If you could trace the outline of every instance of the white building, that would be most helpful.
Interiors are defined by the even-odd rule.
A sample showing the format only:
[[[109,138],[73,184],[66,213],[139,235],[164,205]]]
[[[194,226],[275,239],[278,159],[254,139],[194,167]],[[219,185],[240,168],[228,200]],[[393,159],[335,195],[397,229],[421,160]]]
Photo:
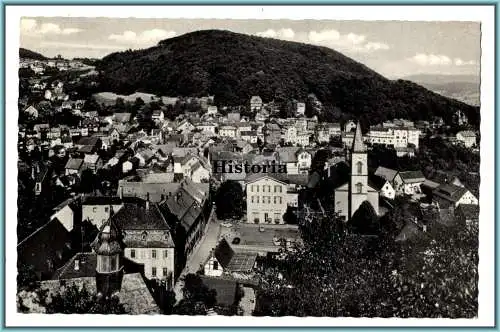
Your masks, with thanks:
[[[472,131],[461,131],[456,134],[457,141],[461,142],[466,146],[464,147],[470,148],[476,145],[476,134]]]

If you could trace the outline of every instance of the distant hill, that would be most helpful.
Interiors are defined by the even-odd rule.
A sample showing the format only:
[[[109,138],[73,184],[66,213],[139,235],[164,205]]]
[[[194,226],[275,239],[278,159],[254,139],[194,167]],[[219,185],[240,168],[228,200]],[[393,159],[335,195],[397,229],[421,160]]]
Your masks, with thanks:
[[[97,68],[101,73],[101,91],[109,91],[126,95],[139,91],[165,96],[190,96],[215,95],[216,103],[229,105],[248,104],[251,95],[260,95],[264,101],[281,101],[289,99],[305,100],[308,94],[314,93],[327,109],[334,109],[346,115],[360,118],[368,125],[396,117],[409,118],[415,120],[441,116],[449,124],[455,111],[459,109],[466,113],[472,123],[479,123],[479,109],[434,93],[412,82],[401,80],[391,81],[362,64],[332,49],[305,44],[253,36],[218,30],[203,30],[161,41],[157,46],[142,50],[121,52],[110,54],[97,63]]]
[[[20,58],[24,58],[36,60],[45,60],[48,58],[41,54],[24,48],[20,48],[19,51],[19,56]]]
[[[480,102],[480,77],[477,75],[417,75],[405,77],[405,79],[412,81],[425,87],[430,90],[440,94],[444,96],[459,100],[471,105],[478,106]]]

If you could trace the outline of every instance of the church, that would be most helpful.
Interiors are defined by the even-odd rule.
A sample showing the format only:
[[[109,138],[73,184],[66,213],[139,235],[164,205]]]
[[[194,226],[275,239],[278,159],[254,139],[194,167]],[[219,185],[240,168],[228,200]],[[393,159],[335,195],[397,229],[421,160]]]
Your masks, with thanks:
[[[370,186],[368,174],[368,163],[367,148],[363,140],[360,124],[358,122],[351,150],[349,151],[350,155],[350,172],[348,178],[341,184],[335,188],[335,212],[345,219],[346,221],[350,219],[364,201],[368,201],[373,207],[378,216],[379,212],[379,191],[372,186]]]

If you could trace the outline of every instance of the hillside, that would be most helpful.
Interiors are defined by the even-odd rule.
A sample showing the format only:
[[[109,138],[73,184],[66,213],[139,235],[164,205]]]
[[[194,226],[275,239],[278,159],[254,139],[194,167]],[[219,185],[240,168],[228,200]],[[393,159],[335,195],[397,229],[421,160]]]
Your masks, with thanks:
[[[433,116],[442,116],[446,122],[451,122],[452,114],[458,109],[464,111],[474,124],[479,122],[479,109],[437,94],[409,81],[391,81],[365,66],[331,49],[299,43],[258,37],[217,30],[203,30],[161,41],[157,46],[142,50],[121,52],[108,55],[96,65],[101,74],[101,90],[123,94],[128,94],[138,91],[167,96],[198,96],[214,94],[218,104],[247,104],[251,95],[260,95],[264,101],[280,101],[292,98],[304,100],[309,93],[314,93],[327,109],[336,109],[350,116],[361,117],[364,122],[373,123],[396,117],[404,117],[414,119],[429,119]]]
[[[46,60],[47,58],[41,54],[24,48],[20,48],[19,51],[19,56],[20,58],[24,58],[36,60]]]

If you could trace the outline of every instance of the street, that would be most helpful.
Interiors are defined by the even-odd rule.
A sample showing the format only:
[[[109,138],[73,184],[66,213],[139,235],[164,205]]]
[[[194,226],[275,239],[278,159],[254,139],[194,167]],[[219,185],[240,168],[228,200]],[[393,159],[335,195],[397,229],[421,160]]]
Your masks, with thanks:
[[[176,296],[176,302],[180,301],[183,297],[182,290],[184,284],[183,280],[185,275],[192,273],[196,273],[199,269],[201,264],[203,264],[207,260],[212,249],[214,249],[217,243],[220,232],[220,221],[218,221],[214,213],[213,213],[207,224],[205,231],[203,236],[187,260],[186,265],[174,287],[174,291]]]

